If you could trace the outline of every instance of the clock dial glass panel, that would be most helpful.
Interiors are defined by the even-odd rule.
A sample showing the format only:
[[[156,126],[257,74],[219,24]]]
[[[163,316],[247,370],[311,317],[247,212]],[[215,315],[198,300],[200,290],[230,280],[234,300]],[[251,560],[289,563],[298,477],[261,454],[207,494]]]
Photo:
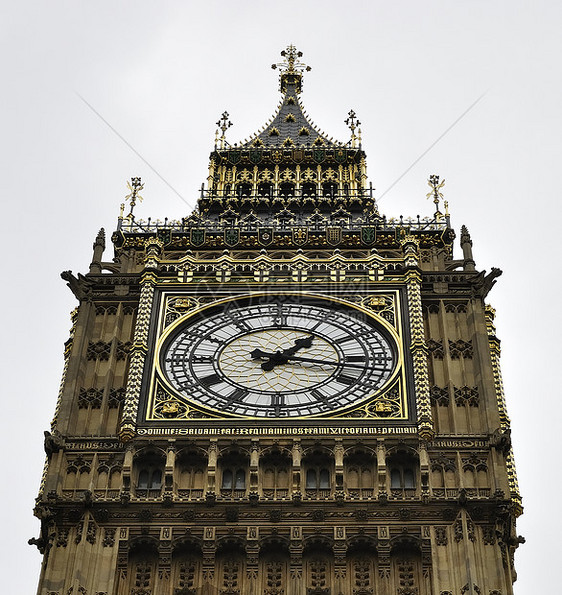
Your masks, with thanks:
[[[164,376],[173,389],[187,400],[208,408],[246,417],[298,417],[319,415],[358,404],[376,393],[393,377],[397,364],[396,344],[384,327],[360,311],[330,301],[316,300],[312,302],[229,302],[220,309],[211,309],[189,319],[173,331],[162,346],[160,363]]]

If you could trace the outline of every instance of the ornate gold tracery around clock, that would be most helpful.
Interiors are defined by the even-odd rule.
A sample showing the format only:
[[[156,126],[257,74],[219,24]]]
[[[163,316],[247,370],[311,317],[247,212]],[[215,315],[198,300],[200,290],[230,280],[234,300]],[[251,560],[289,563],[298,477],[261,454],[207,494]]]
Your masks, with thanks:
[[[361,406],[354,408],[347,407],[343,410],[335,410],[306,417],[306,419],[344,418],[367,419],[387,419],[404,420],[408,418],[408,407],[403,354],[401,345],[401,322],[397,303],[398,295],[392,292],[385,292],[366,296],[350,296],[345,301],[331,296],[318,296],[320,300],[338,302],[348,307],[358,309],[372,318],[378,319],[387,329],[391,329],[398,347],[398,363],[395,374],[396,380],[385,388],[362,400]],[[146,421],[171,421],[206,419],[226,419],[234,416],[211,408],[206,408],[178,394],[159,378],[163,374],[153,368],[150,392],[146,414]],[[158,352],[163,342],[163,337],[168,336],[178,325],[182,325],[192,316],[197,315],[208,307],[239,300],[247,296],[240,295],[220,300],[181,293],[167,293],[162,301],[159,326]],[[293,421],[300,418],[296,416],[285,419]],[[297,294],[300,298],[312,294]],[[267,418],[258,417],[259,421],[267,421]],[[261,294],[250,294],[255,298]],[[241,418],[237,414],[233,418]]]

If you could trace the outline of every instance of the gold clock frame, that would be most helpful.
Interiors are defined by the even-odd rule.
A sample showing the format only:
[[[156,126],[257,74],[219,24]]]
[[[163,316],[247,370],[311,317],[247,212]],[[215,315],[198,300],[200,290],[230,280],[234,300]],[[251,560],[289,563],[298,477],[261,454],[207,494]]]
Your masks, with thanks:
[[[145,412],[139,422],[166,426],[198,422],[212,423],[230,421],[264,424],[289,424],[298,421],[306,422],[323,421],[329,419],[350,422],[372,421],[389,422],[408,422],[410,412],[404,350],[403,326],[400,291],[387,289],[374,290],[362,295],[337,295],[310,292],[283,290],[279,291],[279,295],[342,305],[359,311],[385,329],[393,342],[397,355],[396,366],[386,383],[378,390],[358,403],[324,413],[290,417],[268,417],[246,416],[222,411],[193,402],[174,388],[166,379],[160,364],[161,350],[169,336],[180,326],[184,325],[189,319],[199,315],[206,310],[233,302],[258,299],[265,296],[271,296],[272,292],[255,291],[233,294],[202,303],[202,296],[169,288],[161,288],[158,315],[154,325],[152,357]],[[166,323],[167,313],[171,304],[179,302],[187,312],[178,316],[171,322]],[[377,313],[377,308],[387,307],[392,304],[394,325]]]

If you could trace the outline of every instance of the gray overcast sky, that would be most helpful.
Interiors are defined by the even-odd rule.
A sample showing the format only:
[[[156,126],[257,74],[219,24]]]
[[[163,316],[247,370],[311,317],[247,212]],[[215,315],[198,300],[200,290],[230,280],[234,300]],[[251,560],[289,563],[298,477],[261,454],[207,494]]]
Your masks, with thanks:
[[[87,272],[93,239],[102,225],[111,235],[130,176],[143,177],[145,202],[136,210],[139,217],[181,218],[189,211],[179,197],[78,98],[78,92],[192,205],[205,178],[217,118],[227,108],[234,124],[227,134],[232,143],[247,137],[271,116],[278,101],[277,74],[269,68],[289,42],[296,44],[313,70],[305,78],[303,100],[316,125],[340,140],[349,137],[343,121],[352,107],[361,120],[369,174],[379,197],[484,91],[487,95],[384,197],[379,208],[389,216],[430,215],[433,205],[425,199],[428,174],[442,175],[455,228],[466,223],[474,240],[474,253],[478,268],[502,267],[504,273],[488,298],[498,312],[497,325],[503,348],[503,370],[525,512],[518,529],[528,540],[517,552],[517,595],[551,592],[559,559],[560,516],[554,501],[561,487],[555,422],[561,422],[560,389],[553,381],[560,364],[559,176],[562,139],[561,25],[562,4],[550,1],[324,1],[93,2],[52,0],[48,2],[3,2],[1,15],[2,129],[2,177],[4,290],[1,295],[4,323],[2,447],[4,466],[2,489],[2,585],[6,593],[34,594],[41,556],[25,542],[39,531],[31,512],[43,465],[42,432],[48,428],[54,408],[74,298],[58,275],[63,270]]]

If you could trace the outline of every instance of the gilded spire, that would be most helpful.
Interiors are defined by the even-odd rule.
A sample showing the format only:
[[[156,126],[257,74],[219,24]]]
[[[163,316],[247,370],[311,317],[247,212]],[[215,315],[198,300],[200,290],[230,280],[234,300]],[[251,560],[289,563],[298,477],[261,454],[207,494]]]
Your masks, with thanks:
[[[357,119],[356,114],[353,109],[348,112],[349,117],[344,121],[346,125],[350,128],[351,132],[351,147],[355,149],[357,140],[361,143],[361,131],[359,127],[362,123]],[[356,129],[358,130],[358,135],[354,134]]]
[[[285,61],[271,65],[273,69],[279,68],[280,72],[280,89],[282,93],[285,93],[290,85],[294,85],[294,89],[295,93],[300,93],[302,89],[302,71],[311,71],[311,67],[298,60],[303,56],[302,52],[297,50],[291,43],[285,50],[281,51],[281,55]]]
[[[229,119],[229,115],[227,111],[224,111],[220,119],[215,123],[221,131],[221,135],[219,139],[218,133],[218,129],[216,135],[215,144],[217,144],[217,141],[220,141],[220,148],[223,149],[226,143],[226,135],[225,137],[226,130],[232,126],[232,122]]]
[[[128,201],[130,205],[130,211],[127,218],[134,219],[133,211],[136,205],[137,201],[142,202],[143,198],[139,193],[145,186],[141,183],[141,177],[132,177],[131,182],[127,182],[127,186],[130,192],[125,198],[125,201]]]
[[[439,209],[439,203],[443,196],[441,190],[445,184],[445,180],[440,181],[440,177],[437,175],[430,175],[428,180],[428,184],[432,189],[428,194],[427,192],[426,198],[433,197],[433,201],[435,205],[435,216],[438,221],[443,216]]]

